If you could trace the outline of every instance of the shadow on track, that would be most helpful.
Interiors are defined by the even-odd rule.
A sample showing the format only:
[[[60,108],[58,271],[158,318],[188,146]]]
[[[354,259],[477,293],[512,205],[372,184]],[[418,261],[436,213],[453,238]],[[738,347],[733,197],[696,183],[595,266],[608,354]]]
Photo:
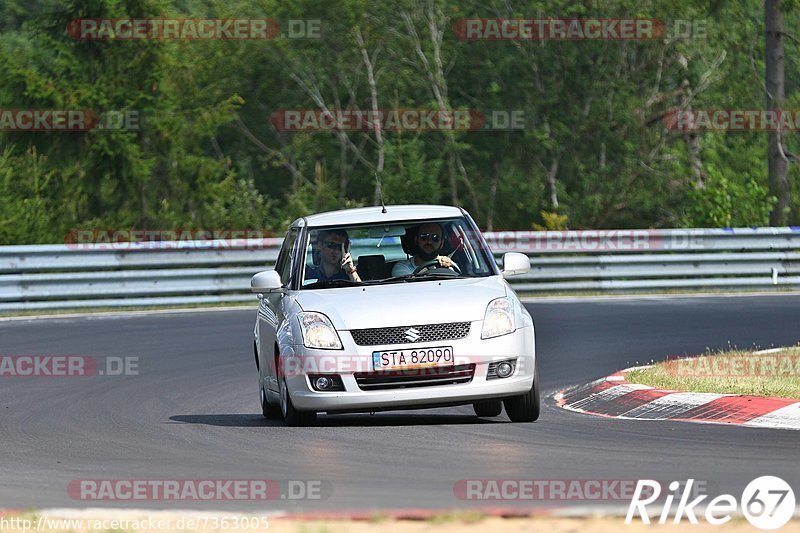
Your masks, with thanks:
[[[502,423],[508,423],[508,419],[488,419],[470,415],[428,414],[417,414],[377,413],[375,415],[361,414],[319,415],[314,426],[319,427],[341,427],[400,426],[437,425]],[[266,419],[256,414],[199,414],[195,415],[175,415],[168,418],[173,422],[224,427],[285,427],[284,421],[278,420]]]
[[[271,420],[257,414],[200,414],[198,415],[175,415],[168,418],[173,422],[224,427],[255,427],[278,426],[284,425],[283,420]]]

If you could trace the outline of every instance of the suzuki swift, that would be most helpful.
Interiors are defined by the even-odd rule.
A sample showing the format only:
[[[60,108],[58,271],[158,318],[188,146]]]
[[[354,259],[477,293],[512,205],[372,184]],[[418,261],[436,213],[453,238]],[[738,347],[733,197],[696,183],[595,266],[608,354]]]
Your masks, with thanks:
[[[317,413],[369,412],[472,404],[478,417],[500,416],[503,407],[512,422],[531,422],[539,417],[540,403],[533,320],[505,279],[531,269],[528,256],[512,252],[504,254],[501,269],[468,212],[455,206],[406,205],[351,209],[306,216],[291,223],[273,269],[253,275],[250,286],[260,300],[254,335],[255,360],[258,371],[262,412],[265,417],[283,418],[289,426],[313,424]]]

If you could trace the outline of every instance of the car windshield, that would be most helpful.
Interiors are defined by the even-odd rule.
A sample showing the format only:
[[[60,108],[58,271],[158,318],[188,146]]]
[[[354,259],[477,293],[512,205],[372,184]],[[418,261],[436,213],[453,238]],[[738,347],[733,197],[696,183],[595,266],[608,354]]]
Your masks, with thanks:
[[[303,289],[343,287],[359,284],[382,284],[470,277],[484,277],[494,274],[496,266],[493,257],[468,219],[460,217],[451,219],[409,221],[376,225],[358,225],[316,228],[310,228],[303,275],[301,285]],[[357,273],[348,276],[349,265],[342,266],[342,258],[349,252]]]

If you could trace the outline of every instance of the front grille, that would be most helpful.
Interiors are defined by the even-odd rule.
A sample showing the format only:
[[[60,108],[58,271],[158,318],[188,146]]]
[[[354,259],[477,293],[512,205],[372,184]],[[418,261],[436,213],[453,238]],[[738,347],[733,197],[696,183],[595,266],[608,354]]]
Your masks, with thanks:
[[[457,322],[455,323],[435,324],[350,330],[356,344],[360,346],[403,344],[463,339],[469,335],[471,322]]]
[[[377,372],[359,373],[354,374],[358,387],[363,390],[378,390],[420,387],[468,383],[472,380],[475,369],[475,363],[448,367],[440,367]]]

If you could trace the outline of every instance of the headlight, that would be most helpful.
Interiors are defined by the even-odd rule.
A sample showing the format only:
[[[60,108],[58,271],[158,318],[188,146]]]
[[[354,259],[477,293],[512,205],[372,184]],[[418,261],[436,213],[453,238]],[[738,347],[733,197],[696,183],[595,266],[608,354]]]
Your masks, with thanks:
[[[514,305],[509,298],[504,297],[493,300],[488,304],[485,315],[482,329],[481,338],[486,339],[508,334],[515,330],[514,309]]]
[[[339,337],[328,317],[321,313],[313,312],[301,312],[298,316],[303,339],[303,345],[309,348],[326,349],[342,349],[342,345]]]

